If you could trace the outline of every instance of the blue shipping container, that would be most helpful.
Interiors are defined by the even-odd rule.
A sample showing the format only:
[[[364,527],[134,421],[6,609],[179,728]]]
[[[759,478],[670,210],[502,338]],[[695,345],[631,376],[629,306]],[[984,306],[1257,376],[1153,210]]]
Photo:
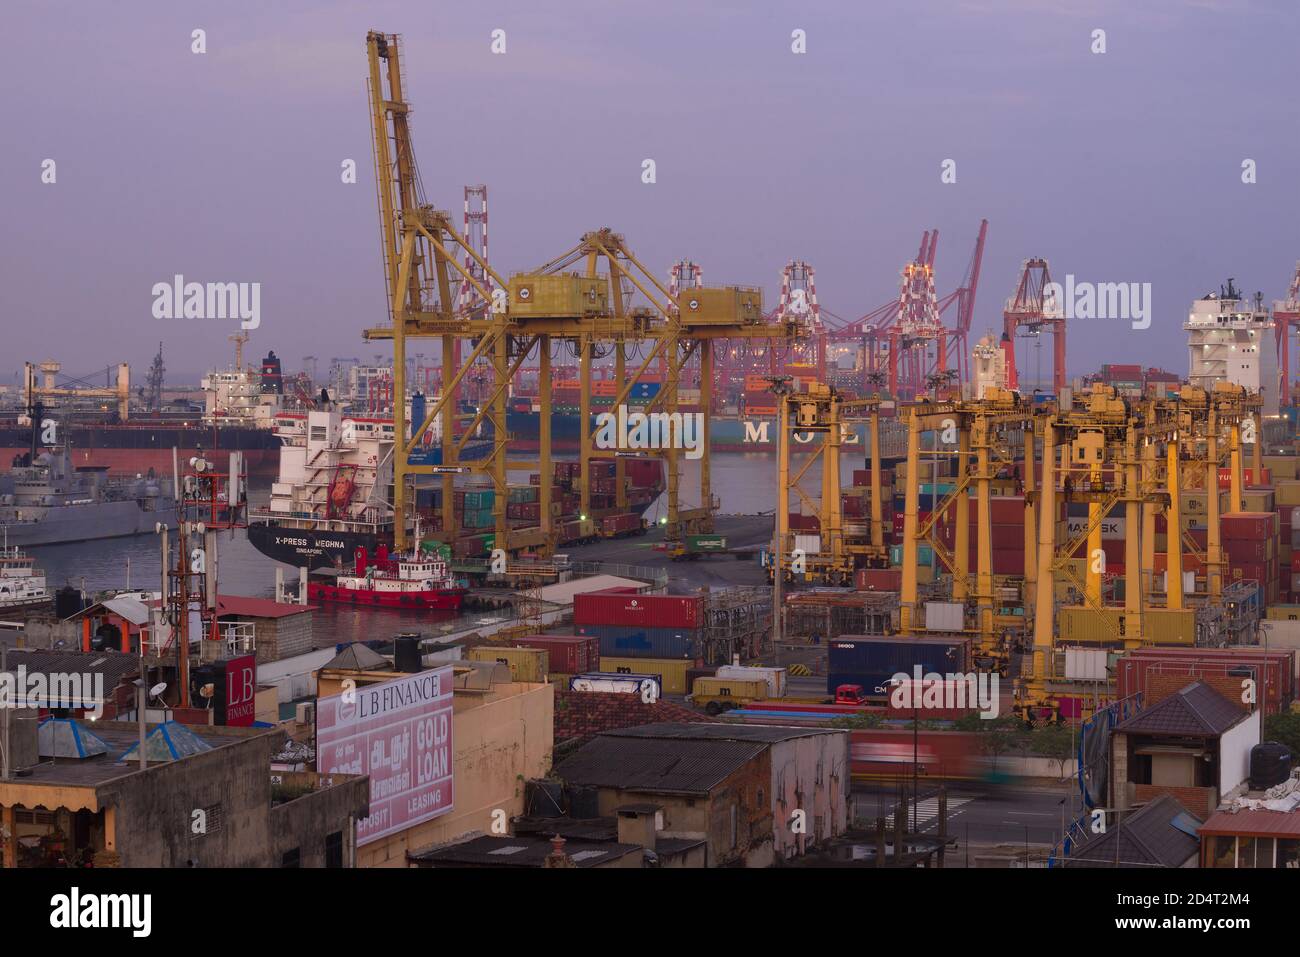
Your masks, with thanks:
[[[830,641],[828,651],[828,672],[827,689],[832,695],[840,684],[860,684],[869,696],[882,696],[888,692],[876,692],[877,687],[883,688],[898,672],[911,675],[915,666],[920,665],[925,673],[964,674],[970,670],[969,640],[953,639],[876,637],[864,638],[841,637]]]
[[[696,657],[697,635],[695,630],[612,625],[581,625],[574,627],[574,634],[599,637],[600,643],[600,654],[604,657],[633,657],[675,659],[688,659]]]

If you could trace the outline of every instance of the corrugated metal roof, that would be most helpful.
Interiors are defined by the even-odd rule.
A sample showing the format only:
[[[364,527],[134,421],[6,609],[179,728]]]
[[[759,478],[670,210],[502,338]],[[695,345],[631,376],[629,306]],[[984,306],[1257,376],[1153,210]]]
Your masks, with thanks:
[[[111,691],[125,675],[138,676],[141,661],[137,656],[110,651],[92,652],[11,648],[8,653],[8,665],[11,670],[22,664],[29,674],[103,674],[106,693]]]
[[[1300,810],[1287,812],[1258,809],[1234,811],[1219,811],[1210,817],[1201,828],[1201,834],[1293,837],[1300,837]]]
[[[450,846],[411,854],[409,859],[435,866],[540,867],[554,849],[550,841],[542,838],[483,836]],[[633,853],[641,854],[641,846],[606,842],[598,843],[567,840],[562,850],[578,867],[590,867],[616,860]]]
[[[149,609],[143,602],[136,599],[124,597],[120,597],[102,601],[103,606],[133,624],[138,626],[148,623],[150,614]]]
[[[767,745],[762,742],[715,740],[690,740],[668,737],[646,737],[614,732],[597,737],[555,767],[555,775],[569,785],[607,787],[651,793],[706,795],[715,787],[762,752]]]
[[[1247,717],[1246,712],[1203,682],[1196,681],[1116,726],[1115,730],[1126,733],[1207,736],[1217,737]]]
[[[346,670],[357,671],[380,670],[389,670],[393,669],[393,663],[375,651],[360,642],[354,642],[343,649],[333,658],[323,666],[321,670]]]
[[[575,596],[614,587],[628,587],[644,589],[649,587],[646,582],[609,575],[598,575],[590,577],[570,580],[541,588],[536,594],[543,602],[563,606],[573,605]]]
[[[725,740],[743,742],[775,743],[798,738],[824,734],[847,733],[833,729],[814,727],[798,727],[718,723],[695,723],[666,722],[632,727],[605,732],[605,736],[675,739],[680,740]]]

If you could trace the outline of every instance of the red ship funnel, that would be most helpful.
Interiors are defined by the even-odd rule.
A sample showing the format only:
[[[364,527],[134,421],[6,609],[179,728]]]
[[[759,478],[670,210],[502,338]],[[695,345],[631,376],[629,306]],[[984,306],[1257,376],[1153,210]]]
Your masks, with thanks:
[[[364,575],[366,571],[368,562],[367,563],[368,555],[367,550],[363,545],[356,548],[354,556],[355,564],[354,572],[358,575]]]

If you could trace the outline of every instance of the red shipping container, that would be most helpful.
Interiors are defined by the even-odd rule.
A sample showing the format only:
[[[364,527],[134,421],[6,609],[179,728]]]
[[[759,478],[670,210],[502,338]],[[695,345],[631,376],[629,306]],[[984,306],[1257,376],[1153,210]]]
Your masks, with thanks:
[[[1187,675],[1190,682],[1201,676],[1226,677],[1255,677],[1257,683],[1256,700],[1263,705],[1265,714],[1273,714],[1288,707],[1295,697],[1295,650],[1266,651],[1258,648],[1235,647],[1221,648],[1194,648],[1146,647],[1129,653],[1116,663],[1117,688],[1120,699],[1145,689],[1147,673],[1160,674]],[[1250,675],[1230,676],[1232,669],[1248,668]]]
[[[607,535],[625,534],[639,529],[642,524],[641,516],[631,513],[626,513],[604,517],[600,519],[602,532]]]
[[[1255,564],[1264,563],[1268,556],[1268,543],[1266,539],[1252,541],[1240,540],[1227,540],[1223,542],[1223,549],[1230,564]]]
[[[1278,515],[1272,512],[1238,512],[1221,516],[1221,534],[1224,541],[1235,540],[1252,540],[1265,539],[1276,535],[1278,531]]]
[[[883,568],[867,569],[856,569],[854,582],[856,591],[901,591],[902,570],[897,568]]]
[[[1242,471],[1244,483],[1247,487],[1254,486],[1267,486],[1271,484],[1271,472],[1268,468],[1261,469],[1257,477],[1254,468],[1243,467]],[[1231,468],[1219,468],[1218,473],[1218,482],[1220,490],[1229,490],[1231,486]]]
[[[649,628],[676,628],[693,629],[699,626],[702,599],[697,596],[680,596],[631,594],[606,590],[576,595],[574,602],[574,625],[614,625],[641,626]]]
[[[1025,505],[1024,498],[1020,496],[1000,496],[990,498],[990,515],[993,525],[1006,525],[1017,524],[1023,527],[1025,516]]]
[[[551,673],[571,674],[569,675],[599,670],[599,638],[594,636],[558,635],[530,635],[512,642],[512,647],[531,647],[548,649]]]
[[[1023,549],[1018,550],[996,550],[992,552],[993,575],[1022,575],[1025,567],[1025,555]],[[973,571],[977,569],[977,558],[972,554],[969,567]]]

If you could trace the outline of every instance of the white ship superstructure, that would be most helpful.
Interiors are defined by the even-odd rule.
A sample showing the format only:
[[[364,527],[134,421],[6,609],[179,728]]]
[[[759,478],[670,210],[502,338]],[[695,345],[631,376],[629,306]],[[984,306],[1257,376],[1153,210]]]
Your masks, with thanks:
[[[20,550],[17,546],[0,546],[0,614],[11,611],[42,606],[50,602],[53,598],[47,589],[45,576],[41,570],[35,566],[34,559]]]
[[[281,407],[282,395],[272,392],[264,392],[262,388],[262,375],[261,371],[245,368],[211,372],[200,381],[205,395],[204,421],[209,424],[245,426],[270,430]]]
[[[1189,335],[1189,384],[1212,391],[1216,382],[1228,382],[1262,394],[1264,414],[1276,414],[1279,410],[1278,360],[1272,317],[1259,296],[1253,301],[1244,300],[1230,278],[1227,287],[1194,302],[1184,327]]]
[[[974,382],[975,398],[982,400],[991,389],[1007,389],[1006,354],[1004,349],[991,332],[980,339],[972,351],[972,371]]]
[[[392,484],[394,436],[392,419],[349,417],[335,410],[314,410],[303,413],[283,413],[275,418],[275,433],[283,440],[278,480],[273,483],[268,510],[255,517],[274,520],[279,527],[335,531],[374,532],[392,525],[392,509],[388,498]]]

